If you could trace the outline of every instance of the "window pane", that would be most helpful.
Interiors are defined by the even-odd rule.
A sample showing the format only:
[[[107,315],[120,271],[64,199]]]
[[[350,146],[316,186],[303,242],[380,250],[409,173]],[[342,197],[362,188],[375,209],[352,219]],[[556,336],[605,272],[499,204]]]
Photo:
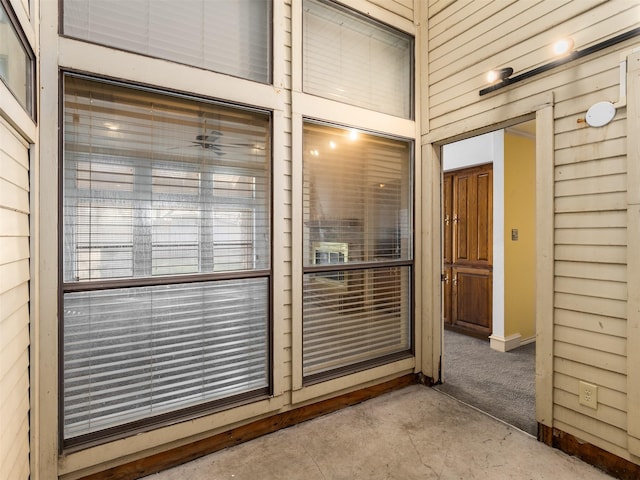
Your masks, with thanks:
[[[31,114],[33,109],[32,106],[32,75],[33,61],[26,50],[8,16],[2,4],[0,4],[0,78],[6,85],[16,98],[21,105]]]
[[[408,351],[411,345],[410,322],[410,267],[381,268],[338,272],[304,274],[303,313],[303,375],[308,376],[371,360],[391,354]]]
[[[271,51],[271,0],[183,0],[179,2],[168,0],[64,0],[64,33],[73,37],[113,47],[182,63],[265,83],[270,81]]]
[[[258,390],[265,394],[268,383],[269,348],[268,343],[268,278],[251,279],[70,293],[64,294],[64,438],[70,438],[211,401]]]
[[[303,46],[303,88],[306,93],[314,94],[333,100],[405,118],[412,118],[412,59],[413,41],[412,37],[322,0],[304,0]]]
[[[64,280],[68,282],[87,280],[261,269],[270,268],[270,119],[268,114],[177,98],[68,76],[65,80],[64,209]]]
[[[412,345],[411,330],[413,222],[411,167],[412,143],[307,121],[303,127],[303,251],[304,255],[303,296],[303,376],[308,380],[316,375],[335,375],[353,368],[364,368],[376,362],[387,361],[409,353]],[[349,269],[341,270],[340,264],[348,264]],[[360,263],[362,268],[354,269]]]
[[[304,247],[304,266],[318,264],[318,252],[329,251],[331,243],[343,243],[349,245],[340,262],[373,262],[412,259],[412,195],[410,171],[411,143],[319,124],[306,122],[304,126]]]

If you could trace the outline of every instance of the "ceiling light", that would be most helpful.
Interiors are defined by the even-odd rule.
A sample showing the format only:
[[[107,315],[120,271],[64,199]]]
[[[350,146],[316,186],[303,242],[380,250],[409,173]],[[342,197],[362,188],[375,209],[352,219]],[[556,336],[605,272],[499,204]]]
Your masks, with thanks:
[[[558,56],[562,56],[567,54],[571,52],[574,47],[574,43],[573,39],[569,38],[564,38],[557,41],[553,44],[552,49],[554,55]]]
[[[358,131],[354,129],[351,129],[349,135],[350,140],[357,140],[357,139],[359,135]]]
[[[334,141],[330,141],[329,144],[329,145],[331,149],[335,149],[336,147],[336,143]]]
[[[488,83],[493,83],[499,80],[503,81],[507,79],[513,72],[513,68],[509,67],[499,69],[490,71],[487,75],[486,79]]]

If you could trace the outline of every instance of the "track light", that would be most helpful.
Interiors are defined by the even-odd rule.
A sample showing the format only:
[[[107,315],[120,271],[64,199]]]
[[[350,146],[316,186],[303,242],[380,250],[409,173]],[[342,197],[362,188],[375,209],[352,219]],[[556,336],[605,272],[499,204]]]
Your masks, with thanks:
[[[574,42],[572,38],[564,38],[555,42],[552,47],[553,54],[557,56],[563,56],[568,54],[572,52],[574,48]]]
[[[505,67],[500,69],[489,71],[486,77],[488,83],[493,83],[499,80],[502,81],[506,80],[513,72],[513,68],[509,67]]]

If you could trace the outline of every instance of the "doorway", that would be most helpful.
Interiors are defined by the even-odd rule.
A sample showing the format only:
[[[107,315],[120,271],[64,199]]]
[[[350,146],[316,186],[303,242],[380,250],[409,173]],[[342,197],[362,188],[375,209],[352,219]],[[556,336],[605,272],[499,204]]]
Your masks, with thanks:
[[[443,362],[443,384],[436,388],[536,436],[537,426],[535,414],[535,247],[536,181],[535,120],[511,127],[444,146],[442,154],[443,175],[442,188],[443,323],[444,329]]]

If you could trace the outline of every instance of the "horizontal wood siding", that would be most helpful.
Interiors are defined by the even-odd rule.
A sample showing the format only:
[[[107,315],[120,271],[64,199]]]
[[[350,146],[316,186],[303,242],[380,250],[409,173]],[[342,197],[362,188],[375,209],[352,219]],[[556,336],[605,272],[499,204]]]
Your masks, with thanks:
[[[0,478],[15,479],[29,479],[29,287],[29,193],[28,149],[12,129],[0,120],[0,416],[2,420],[2,434],[0,438]]]
[[[409,20],[413,20],[413,0],[370,0],[370,3],[374,4],[387,10],[393,13],[403,17]]]
[[[571,35],[580,50],[638,26],[640,4],[630,0],[598,0],[464,1],[428,1],[428,119],[423,119],[423,133],[427,139],[442,140],[509,119],[508,112],[520,112],[528,100],[547,93],[554,101],[554,270],[553,393],[554,427],[632,461],[627,446],[627,314],[627,254],[638,255],[627,251],[627,134],[638,135],[627,131],[626,108],[619,108],[613,121],[603,128],[591,128],[583,120],[590,105],[602,101],[619,101],[620,57],[640,45],[639,37],[588,56],[483,97],[479,97],[479,90],[486,87],[484,76],[492,68],[512,66],[516,75],[551,61],[549,46],[560,36]],[[585,407],[578,403],[579,380],[598,385],[598,410]]]

